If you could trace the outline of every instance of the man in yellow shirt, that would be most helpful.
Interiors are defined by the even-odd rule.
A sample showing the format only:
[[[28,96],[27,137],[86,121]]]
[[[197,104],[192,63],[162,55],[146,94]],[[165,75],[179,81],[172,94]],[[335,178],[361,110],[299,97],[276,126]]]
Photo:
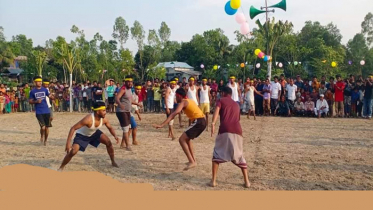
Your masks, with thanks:
[[[186,168],[183,170],[188,170],[192,168],[196,167],[197,163],[196,164],[195,156],[193,150],[193,145],[191,141],[196,138],[205,130],[206,126],[206,121],[205,116],[202,112],[197,105],[194,100],[186,98],[186,91],[181,88],[176,91],[176,98],[178,105],[177,107],[161,125],[154,125],[154,127],[158,129],[163,127],[169,123],[176,116],[182,111],[184,111],[185,115],[193,122],[180,137],[179,142],[181,146],[189,161]]]

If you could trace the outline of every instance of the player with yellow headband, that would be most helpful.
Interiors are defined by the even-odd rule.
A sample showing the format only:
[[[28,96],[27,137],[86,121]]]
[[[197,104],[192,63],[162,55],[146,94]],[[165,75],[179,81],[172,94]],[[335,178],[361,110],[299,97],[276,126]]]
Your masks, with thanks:
[[[200,104],[199,106],[201,110],[205,115],[206,119],[206,124],[208,124],[209,120],[210,107],[211,95],[210,90],[211,92],[210,86],[207,85],[207,78],[202,78],[202,85],[199,89],[200,100]],[[206,126],[206,131],[208,131],[208,126]]]
[[[117,167],[118,166],[114,159],[114,149],[109,137],[104,134],[100,129],[104,124],[110,132],[114,137],[118,145],[119,139],[116,135],[115,131],[109,122],[107,118],[105,118],[106,114],[106,107],[104,102],[97,102],[92,106],[93,113],[86,116],[72,127],[69,132],[66,144],[65,152],[67,153],[59,169],[61,172],[64,168],[79,151],[84,152],[86,148],[89,144],[97,148],[100,144],[104,144],[106,147],[111,160],[112,166]],[[71,143],[73,135],[76,130],[76,134],[72,144]]]
[[[232,89],[232,99],[240,105],[244,102],[243,101],[241,97],[241,91],[240,86],[239,84],[235,82],[236,78],[236,77],[232,75],[233,76],[230,76],[228,85],[226,85]]]
[[[40,127],[40,133],[41,135],[40,140],[46,147],[48,137],[49,135],[49,127],[53,127],[51,126],[50,115],[50,110],[48,106],[47,99],[49,96],[49,90],[43,87],[42,84],[43,79],[39,76],[35,76],[34,79],[35,87],[30,93],[29,103],[35,105],[35,107],[36,117],[39,123]],[[54,96],[50,96],[52,99],[53,97]]]
[[[195,79],[192,75],[189,79],[189,83],[186,89],[187,93],[187,98],[188,98],[194,101],[197,105],[197,106],[199,105],[198,100],[199,102],[198,93],[198,88],[195,84]],[[189,120],[189,125],[191,125],[191,120]]]

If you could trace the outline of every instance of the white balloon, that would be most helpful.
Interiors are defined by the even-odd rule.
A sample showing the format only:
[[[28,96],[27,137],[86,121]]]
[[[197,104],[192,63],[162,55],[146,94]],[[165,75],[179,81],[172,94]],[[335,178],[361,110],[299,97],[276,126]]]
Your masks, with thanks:
[[[365,65],[365,61],[363,60],[361,60],[360,63],[360,65],[363,65],[361,66]]]
[[[204,66],[202,63],[200,66],[203,70]]]
[[[256,66],[256,68],[260,68],[261,65],[259,64],[261,63],[257,63]]]
[[[281,63],[280,62],[278,66],[281,68],[283,67],[283,64]]]
[[[276,62],[276,67],[278,64],[278,62]]]
[[[241,26],[240,31],[242,35],[246,35],[249,34],[250,30],[250,28],[248,24],[249,23],[245,23],[241,24]]]

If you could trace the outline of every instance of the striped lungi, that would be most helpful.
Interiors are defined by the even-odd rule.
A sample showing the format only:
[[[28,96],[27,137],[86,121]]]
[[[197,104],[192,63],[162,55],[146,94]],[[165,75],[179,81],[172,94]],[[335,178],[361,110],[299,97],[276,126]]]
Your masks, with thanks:
[[[213,155],[213,162],[222,163],[228,162],[232,162],[233,163],[239,167],[244,169],[247,168],[246,160],[245,159],[243,155],[243,137],[237,134],[231,133],[222,133],[224,134],[219,134],[216,138],[216,140]]]

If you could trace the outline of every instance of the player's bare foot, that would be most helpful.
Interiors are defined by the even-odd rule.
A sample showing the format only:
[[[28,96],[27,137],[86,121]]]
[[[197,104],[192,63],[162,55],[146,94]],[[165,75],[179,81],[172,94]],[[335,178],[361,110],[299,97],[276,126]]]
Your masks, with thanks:
[[[137,141],[133,141],[133,143],[131,144],[135,145],[139,145],[139,142]]]
[[[45,140],[44,145],[45,146],[47,146],[47,142]]]
[[[246,188],[250,188],[251,185],[249,181],[248,183],[245,183],[244,186]]]
[[[254,117],[254,120],[256,120],[256,117]]]
[[[177,137],[172,137],[172,141],[174,141],[176,138]]]
[[[119,168],[119,167],[116,162],[113,161],[112,164],[113,167]]]
[[[128,147],[125,148],[127,152],[128,151],[132,151],[132,148],[128,146]]]
[[[216,182],[211,181],[209,184],[210,187],[217,187],[218,186]]]
[[[197,165],[194,161],[193,163],[189,163],[188,162],[187,167],[184,168],[184,171],[186,171],[196,167]]]

